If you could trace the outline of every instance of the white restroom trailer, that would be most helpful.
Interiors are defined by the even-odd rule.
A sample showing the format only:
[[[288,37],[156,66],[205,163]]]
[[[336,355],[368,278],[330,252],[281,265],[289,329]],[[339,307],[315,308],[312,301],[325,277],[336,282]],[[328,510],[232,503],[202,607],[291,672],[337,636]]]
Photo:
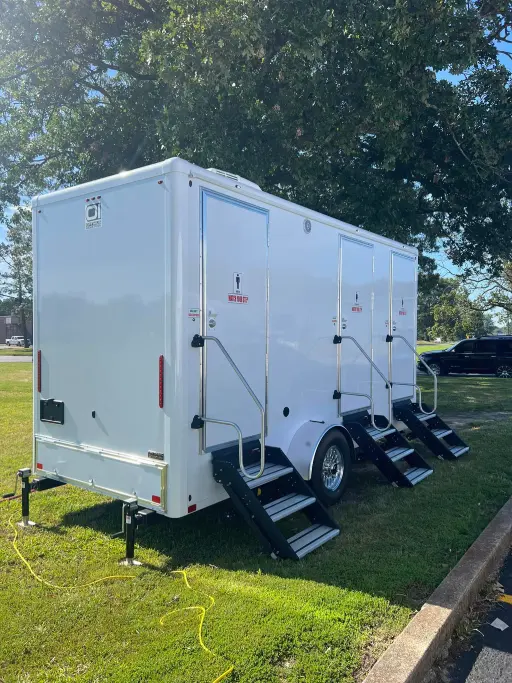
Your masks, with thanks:
[[[344,438],[351,455],[358,443],[346,425],[352,415],[367,415],[366,431],[378,439],[389,422],[396,422],[389,405],[416,400],[416,357],[408,346],[416,343],[417,250],[265,193],[257,185],[232,174],[203,169],[177,158],[33,199],[34,296],[34,439],[33,472],[44,478],[99,492],[175,519],[227,499],[231,482],[211,473],[216,454],[233,458],[242,480],[252,492],[272,479],[272,452],[285,458],[279,466],[311,480],[320,445],[333,434]],[[306,486],[303,492],[277,496],[279,514],[271,513],[275,500],[264,504],[273,523],[285,515],[287,499],[295,502],[290,511],[305,508],[312,491]],[[333,494],[350,466],[332,449],[322,475]],[[239,472],[239,437],[245,445],[242,462],[248,476]],[[378,435],[367,413],[373,402],[377,423]],[[263,428],[266,448],[258,451]],[[260,461],[268,460],[258,479]]]

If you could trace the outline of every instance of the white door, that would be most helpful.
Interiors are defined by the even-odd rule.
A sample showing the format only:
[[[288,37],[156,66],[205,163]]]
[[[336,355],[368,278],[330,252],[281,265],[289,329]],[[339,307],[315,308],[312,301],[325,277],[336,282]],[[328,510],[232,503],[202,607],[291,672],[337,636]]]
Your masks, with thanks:
[[[207,190],[202,190],[203,312],[203,335],[217,337],[223,345],[263,406],[266,402],[268,218],[268,211]],[[255,403],[215,342],[207,340],[203,354],[203,409],[206,417],[234,422],[240,427],[244,438],[261,436],[261,415]],[[205,424],[205,450],[234,441],[238,438],[235,430],[228,426]]]
[[[391,289],[392,305],[393,334],[395,338],[392,344],[392,369],[391,376],[393,384],[393,400],[404,398],[413,397],[415,389],[412,385],[415,381],[416,358],[411,349],[397,335],[403,336],[415,349],[416,339],[416,281],[417,265],[415,257],[395,252],[392,252],[392,285]]]
[[[371,358],[372,354],[373,255],[373,247],[370,243],[346,237],[341,237],[341,298],[340,333],[342,337],[347,336],[353,337]],[[343,392],[350,392],[371,395],[372,366],[351,339],[343,339],[340,349],[341,371],[340,381],[341,399],[341,414],[369,407],[369,400],[363,396],[351,396]]]

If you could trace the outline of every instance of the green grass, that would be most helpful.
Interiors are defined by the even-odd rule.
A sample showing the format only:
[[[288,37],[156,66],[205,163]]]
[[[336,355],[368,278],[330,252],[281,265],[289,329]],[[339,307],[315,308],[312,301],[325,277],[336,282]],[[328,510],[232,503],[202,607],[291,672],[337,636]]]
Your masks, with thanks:
[[[437,350],[443,350],[453,345],[453,343],[448,343],[435,344],[425,343],[418,343],[416,349],[418,353],[422,353]]]
[[[13,553],[8,516],[19,518],[19,501],[0,504],[0,612],[2,616],[0,647],[0,680],[6,683],[100,682],[117,683],[211,683],[233,661],[236,670],[226,680],[230,683],[353,683],[400,630],[512,493],[512,461],[509,456],[512,420],[473,428],[462,434],[472,446],[472,454],[454,463],[433,461],[436,473],[414,490],[395,489],[384,482],[373,466],[357,467],[349,493],[333,511],[342,528],[341,536],[299,563],[269,559],[226,502],[182,520],[165,521],[139,534],[136,556],[146,564],[139,568],[120,568],[117,563],[124,553],[123,540],[109,538],[120,526],[120,504],[75,488],[63,487],[31,497],[31,515],[41,526],[21,534],[20,547],[39,574],[56,583],[74,585],[109,574],[131,574],[134,581],[106,583],[70,591],[50,589],[35,582]],[[9,364],[0,366],[0,491],[12,490],[15,469],[31,462],[31,367]],[[444,403],[461,410],[461,401],[473,391],[477,404],[483,395],[485,407],[510,405],[510,399],[500,398],[499,379],[442,378]],[[174,608],[208,603],[205,592],[217,601],[205,621],[205,643],[222,657],[214,659],[201,650],[197,642],[197,614],[189,611],[175,615],[161,628],[158,617]],[[194,591],[189,591],[169,571],[186,566]]]
[[[27,349],[19,347],[10,347],[8,348],[0,348],[0,356],[16,356],[20,355],[27,356],[33,356],[33,351],[31,348]]]
[[[442,415],[459,414],[467,412],[473,412],[512,411],[512,381],[505,379],[500,379],[490,375],[488,377],[480,376],[457,376],[438,377],[438,410]],[[423,401],[428,405],[433,404],[433,379],[429,376],[419,376],[418,380],[422,390]]]

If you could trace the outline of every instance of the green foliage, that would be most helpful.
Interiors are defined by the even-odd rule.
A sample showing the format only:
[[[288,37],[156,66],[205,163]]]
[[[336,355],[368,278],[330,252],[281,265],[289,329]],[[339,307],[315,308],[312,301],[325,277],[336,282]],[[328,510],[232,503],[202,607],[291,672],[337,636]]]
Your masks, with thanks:
[[[494,325],[491,315],[485,316],[481,310],[476,309],[470,299],[467,289],[456,279],[440,279],[440,286],[434,301],[431,305],[431,311],[433,323],[428,332],[430,339],[438,338],[447,341],[460,339],[469,336],[479,336],[492,333]]]
[[[508,2],[409,0],[380,3],[373,0],[347,0],[342,7],[324,0],[312,3],[306,0],[51,0],[12,0],[0,5],[0,119],[6,124],[0,127],[0,204],[17,203],[19,195],[85,181],[178,154],[202,165],[221,167],[252,178],[267,190],[380,233],[430,249],[442,238],[456,263],[468,260],[492,266],[510,255],[512,239],[511,211],[510,72],[498,62],[495,43],[512,25],[512,11]],[[435,71],[448,68],[465,76],[459,86],[436,80]]]
[[[0,274],[0,294],[6,299],[5,307],[10,309],[10,313],[19,314],[21,318],[22,327],[25,340],[25,347],[28,347],[26,319],[32,312],[32,233],[31,212],[27,209],[20,206],[7,222],[7,230],[5,242],[0,243],[0,261],[5,269]]]

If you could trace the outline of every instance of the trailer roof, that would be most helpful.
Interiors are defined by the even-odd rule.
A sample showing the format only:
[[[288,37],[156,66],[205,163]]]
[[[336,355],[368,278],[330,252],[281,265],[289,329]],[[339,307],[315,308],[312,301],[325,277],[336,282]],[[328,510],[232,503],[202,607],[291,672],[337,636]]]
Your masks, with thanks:
[[[402,243],[326,215],[263,191],[254,183],[234,174],[221,171],[214,169],[208,170],[176,157],[157,163],[128,171],[122,171],[117,174],[79,185],[36,196],[32,201],[32,208],[86,194],[98,193],[107,189],[144,179],[167,174],[173,172],[183,173],[191,177],[200,178],[220,187],[253,199],[257,201],[283,208],[290,212],[353,234],[394,247],[417,257],[418,252],[417,248]]]

